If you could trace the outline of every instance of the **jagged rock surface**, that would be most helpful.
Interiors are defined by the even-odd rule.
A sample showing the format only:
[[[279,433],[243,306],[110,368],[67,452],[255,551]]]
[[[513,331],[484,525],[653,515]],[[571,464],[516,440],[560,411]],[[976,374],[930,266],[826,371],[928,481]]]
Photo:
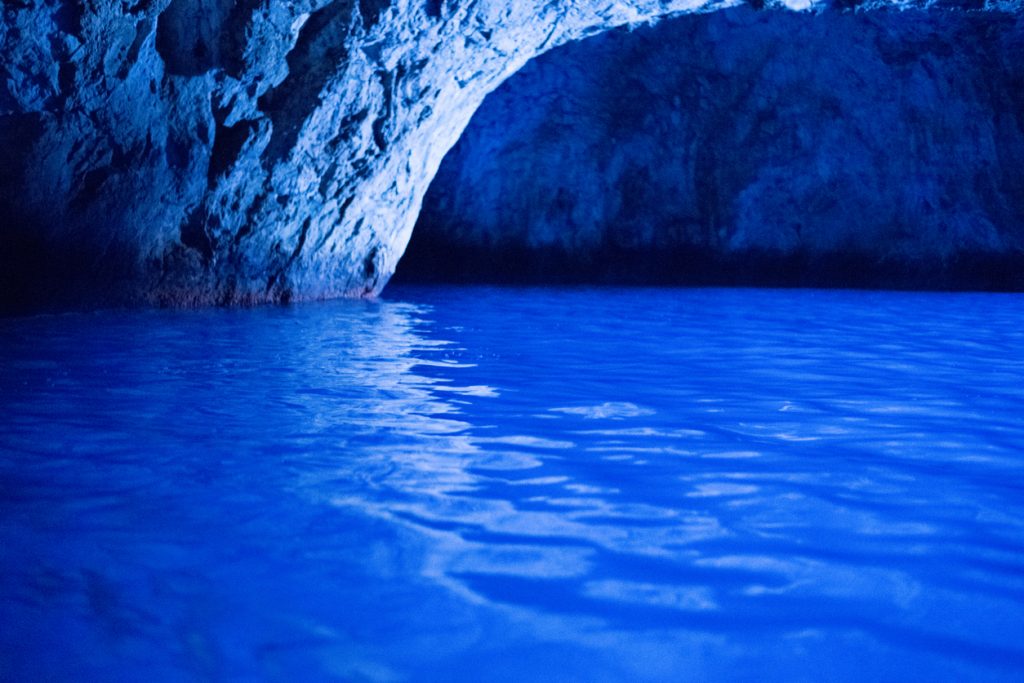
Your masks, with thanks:
[[[532,62],[489,97],[443,164],[429,192],[398,278],[533,281],[730,282],[830,285],[1023,288],[1024,280],[1024,22],[1019,14],[931,11],[795,14],[738,8],[708,15],[685,17],[636,31],[610,33],[555,50]]]
[[[13,0],[4,3],[0,34],[0,138],[4,156],[0,178],[0,210],[4,214],[0,275],[5,302],[46,301],[78,291],[84,296],[175,304],[280,300],[374,293],[383,286],[403,251],[430,178],[486,93],[535,55],[554,45],[614,26],[713,5],[705,0],[592,0],[588,2],[409,0],[94,0]]]
[[[161,0],[7,0],[0,23],[0,217],[0,290],[5,307],[63,301],[144,301],[177,305],[266,301],[376,293],[387,281],[404,249],[429,182],[485,95],[530,59],[556,45],[616,26],[725,5],[714,0],[582,0],[575,2],[480,0]],[[806,0],[787,0],[795,8],[811,4]]]

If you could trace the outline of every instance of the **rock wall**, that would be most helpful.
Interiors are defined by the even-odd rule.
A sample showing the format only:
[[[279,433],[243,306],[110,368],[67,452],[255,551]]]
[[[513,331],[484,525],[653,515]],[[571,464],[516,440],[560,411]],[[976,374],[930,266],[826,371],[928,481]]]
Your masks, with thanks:
[[[529,59],[552,46],[615,26],[717,5],[708,0],[592,0],[584,2],[477,0],[98,0],[4,0],[0,27],[0,142],[4,154],[0,179],[0,287],[6,307],[74,298],[188,304],[281,300],[375,293],[385,284],[404,248],[429,180],[484,96]]]
[[[532,58],[554,46],[622,25],[635,25],[664,16],[719,8],[730,3],[712,0],[186,0],[4,0],[0,25],[0,282],[0,302],[6,310],[58,303],[146,302],[176,305],[270,301],[377,293],[390,276],[405,247],[430,180],[485,95]],[[860,7],[884,11],[889,3],[872,0]],[[811,6],[808,0],[785,0],[795,8]]]
[[[429,191],[408,252],[399,269],[399,279],[733,283],[935,287],[1024,288],[1024,22],[1018,13],[929,10],[801,14],[740,8],[681,18],[632,32],[618,31],[554,50],[531,63],[489,96],[443,165]]]

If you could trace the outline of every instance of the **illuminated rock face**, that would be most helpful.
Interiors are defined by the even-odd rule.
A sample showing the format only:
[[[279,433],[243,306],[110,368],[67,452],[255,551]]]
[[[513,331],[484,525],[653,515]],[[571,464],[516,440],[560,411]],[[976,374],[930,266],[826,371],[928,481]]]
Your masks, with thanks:
[[[6,308],[70,300],[148,302],[176,305],[269,301],[376,293],[384,285],[402,254],[430,179],[486,94],[532,58],[551,47],[625,24],[717,6],[704,0],[475,1],[437,0],[94,0],[11,0],[3,5],[0,36],[0,149],[0,213],[3,217],[0,286]]]
[[[728,283],[940,287],[1024,287],[1024,21],[1020,14],[931,11],[801,14],[738,9],[687,17],[631,32],[616,31],[555,50],[533,61],[488,97],[443,165],[429,191],[399,278],[416,279]]]
[[[587,2],[411,0],[99,0],[86,4],[73,0],[5,2],[0,33],[0,141],[6,151],[0,185],[5,220],[1,283],[8,304],[61,297],[78,290],[90,297],[151,301],[176,305],[371,294],[382,288],[403,251],[429,180],[485,94],[534,56],[548,48],[606,28],[712,5],[704,0],[592,0]]]

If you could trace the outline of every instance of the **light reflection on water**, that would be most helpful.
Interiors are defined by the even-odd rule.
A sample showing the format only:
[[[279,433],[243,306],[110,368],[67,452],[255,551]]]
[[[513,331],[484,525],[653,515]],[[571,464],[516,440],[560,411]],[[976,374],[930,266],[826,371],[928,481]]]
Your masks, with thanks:
[[[512,679],[650,680],[720,678],[845,679],[913,677],[1018,678],[1024,670],[1024,541],[1023,300],[1012,296],[733,290],[542,290],[440,288],[398,290],[387,300],[231,311],[102,313],[0,321],[0,571],[0,678],[179,678]]]

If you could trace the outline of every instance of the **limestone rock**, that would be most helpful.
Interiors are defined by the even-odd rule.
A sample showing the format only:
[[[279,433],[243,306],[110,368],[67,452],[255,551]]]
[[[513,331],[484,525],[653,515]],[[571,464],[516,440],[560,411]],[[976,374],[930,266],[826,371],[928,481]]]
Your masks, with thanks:
[[[403,250],[431,176],[485,94],[537,53],[591,31],[705,6],[703,1],[608,0],[574,3],[430,0],[101,0],[15,0],[4,4],[0,33],[0,137],[4,150],[0,192],[3,219],[2,285],[7,305],[75,296],[175,304],[280,300],[374,293],[383,286]]]
[[[7,0],[0,21],[0,217],[0,290],[5,308],[74,302],[147,302],[174,305],[252,302],[372,294],[386,283],[406,245],[430,179],[484,97],[529,60],[555,46],[618,26],[640,24],[664,16],[716,9],[730,3],[713,0],[520,0],[143,0]],[[888,3],[871,0],[861,8],[886,8]],[[789,0],[788,5],[801,8],[807,0]]]

